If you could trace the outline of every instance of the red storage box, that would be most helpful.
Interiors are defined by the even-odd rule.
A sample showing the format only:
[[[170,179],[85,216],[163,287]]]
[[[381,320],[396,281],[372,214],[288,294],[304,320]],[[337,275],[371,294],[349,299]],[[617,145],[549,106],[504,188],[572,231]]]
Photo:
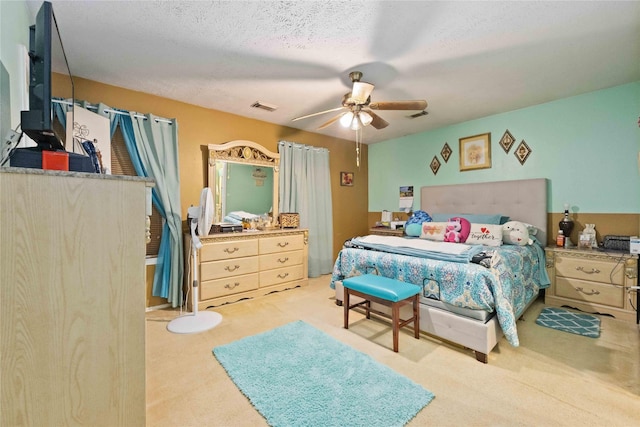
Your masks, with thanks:
[[[51,170],[56,170],[69,171],[69,157],[67,152],[61,151],[56,151],[42,150],[42,169]]]

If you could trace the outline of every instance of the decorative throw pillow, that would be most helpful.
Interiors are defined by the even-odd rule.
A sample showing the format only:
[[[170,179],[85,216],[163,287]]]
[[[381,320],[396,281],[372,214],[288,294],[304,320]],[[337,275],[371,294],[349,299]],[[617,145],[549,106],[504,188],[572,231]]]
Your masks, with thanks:
[[[449,219],[445,231],[444,241],[446,242],[465,243],[470,231],[471,224],[467,219],[460,217],[454,217]]]
[[[501,246],[503,242],[503,226],[494,224],[477,224],[471,224],[471,229],[468,237],[466,241],[467,244],[480,244],[490,246]]]
[[[443,241],[447,224],[446,222],[425,222],[421,224],[421,231],[420,238],[429,240],[438,241]]]
[[[404,231],[405,229],[405,233],[407,236],[416,237],[421,237],[422,228],[422,224],[414,223],[410,224],[405,224]]]
[[[506,244],[518,245],[523,246],[529,244],[529,245],[533,244],[533,240],[530,238],[529,231],[527,227],[524,223],[517,221],[509,221],[502,226],[503,242]]]

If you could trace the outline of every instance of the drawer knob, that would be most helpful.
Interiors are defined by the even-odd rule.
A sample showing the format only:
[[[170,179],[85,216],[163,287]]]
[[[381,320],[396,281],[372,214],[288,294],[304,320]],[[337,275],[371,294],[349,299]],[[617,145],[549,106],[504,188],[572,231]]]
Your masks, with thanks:
[[[239,248],[235,247],[233,248],[225,248],[224,251],[225,252],[229,254],[232,254],[239,250]]]
[[[576,290],[586,295],[599,295],[600,293],[600,292],[596,290],[586,291],[581,287],[577,287]]]
[[[278,261],[280,263],[286,263],[289,259],[290,258],[286,257],[283,259],[279,258]]]
[[[285,273],[283,274],[278,274],[278,277],[282,279],[286,278],[289,274],[290,273]]]
[[[288,246],[289,242],[280,242],[279,241],[278,246],[283,248],[287,246]]]
[[[600,270],[593,268],[592,267],[590,271],[585,270],[582,266],[578,266],[580,267],[576,267],[577,272],[578,271],[581,271],[585,273],[586,274],[595,274],[600,273]]]
[[[225,269],[226,270],[230,272],[232,272],[240,268],[240,266],[239,265],[235,265],[233,266],[226,266]]]
[[[238,282],[236,282],[232,284],[225,284],[224,287],[231,290],[232,289],[239,286],[241,284]]]

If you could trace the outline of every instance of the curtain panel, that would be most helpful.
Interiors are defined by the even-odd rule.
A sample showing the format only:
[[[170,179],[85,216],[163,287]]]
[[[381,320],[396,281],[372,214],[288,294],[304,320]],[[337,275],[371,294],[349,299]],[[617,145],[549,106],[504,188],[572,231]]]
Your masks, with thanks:
[[[334,265],[333,254],[333,230],[331,188],[329,160],[329,151],[324,148],[319,148],[280,140],[279,145],[280,160],[279,205],[279,212],[296,212],[300,215],[300,227],[308,229],[309,237],[309,252],[308,267],[309,277],[317,277],[323,274],[330,274]]]
[[[182,226],[179,181],[177,124],[175,120],[164,120],[152,115],[142,115],[138,113],[115,109],[101,103],[94,107],[84,101],[76,101],[77,105],[90,109],[110,120],[111,138],[119,125],[131,160],[137,175],[154,179],[156,184],[152,191],[153,205],[163,218],[163,229],[153,283],[152,295],[166,298],[174,308],[183,303],[182,287],[184,263],[183,256]],[[65,128],[66,126],[66,111],[69,106],[59,102],[54,102],[53,106],[56,117]]]

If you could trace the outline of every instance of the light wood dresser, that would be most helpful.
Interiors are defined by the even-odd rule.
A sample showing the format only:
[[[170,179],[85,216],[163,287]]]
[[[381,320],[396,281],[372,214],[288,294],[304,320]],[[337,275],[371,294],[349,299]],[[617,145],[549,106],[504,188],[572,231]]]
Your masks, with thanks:
[[[636,305],[636,294],[628,291],[630,286],[637,286],[638,256],[634,254],[559,248],[546,248],[547,269],[552,285],[545,291],[545,304],[556,306],[566,306],[576,308],[586,312],[593,313],[609,314],[620,320],[636,322],[636,313],[632,305]]]
[[[304,229],[279,229],[275,230],[211,234],[201,238],[202,246],[198,253],[199,273],[199,295],[198,310],[206,308],[308,284],[308,231]],[[190,291],[192,284],[192,273],[191,239],[190,235],[185,235],[185,287]],[[189,297],[187,301],[190,310],[192,302]]]
[[[3,167],[0,171],[0,268],[1,274],[0,309],[0,426],[65,426],[144,426],[146,413],[145,396],[145,224],[147,212],[147,195],[153,181],[143,178]]]

